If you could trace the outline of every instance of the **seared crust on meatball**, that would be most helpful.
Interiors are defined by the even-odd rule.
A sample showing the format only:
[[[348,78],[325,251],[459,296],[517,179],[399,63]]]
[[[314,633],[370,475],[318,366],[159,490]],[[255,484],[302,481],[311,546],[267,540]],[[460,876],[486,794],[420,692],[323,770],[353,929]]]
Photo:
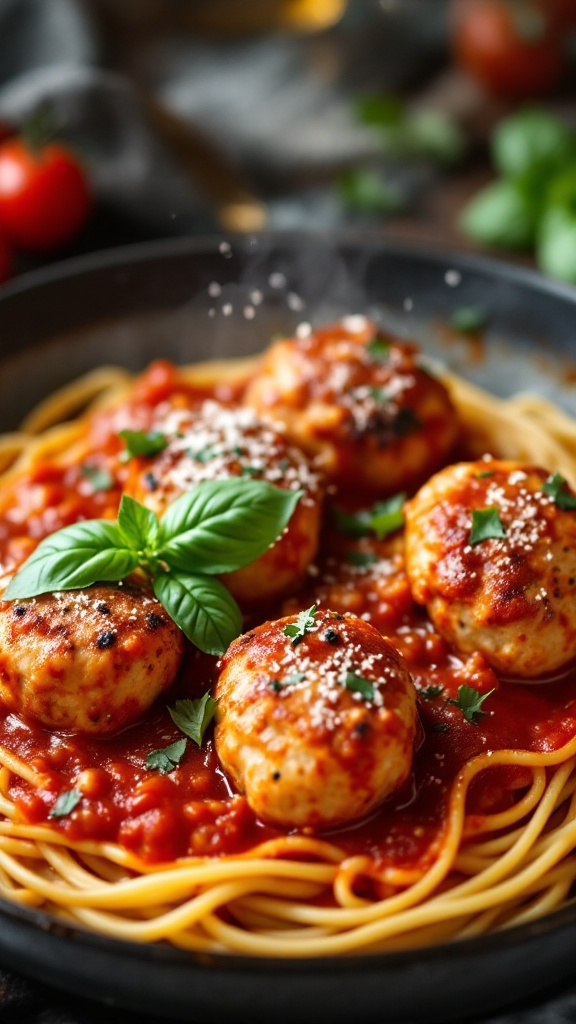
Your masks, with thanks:
[[[433,477],[406,506],[406,551],[407,569],[414,599],[425,606],[438,631],[464,652],[482,651],[494,669],[509,677],[532,678],[551,673],[576,656],[576,511],[559,508],[546,482],[550,475],[545,470],[515,462],[486,459],[448,467]]]
[[[300,639],[286,635],[286,627],[298,623],[295,615],[265,623],[234,641],[224,657],[215,693],[218,703],[215,745],[222,765],[259,818],[288,827],[322,828],[355,820],[370,812],[405,781],[411,769],[416,716],[415,693],[406,665],[397,650],[373,626],[358,618],[317,611],[309,628]]]
[[[310,335],[277,342],[266,352],[259,370],[246,390],[245,401],[260,413],[280,419],[298,444],[314,456],[327,476],[338,483],[359,486],[381,495],[415,486],[443,463],[456,438],[457,416],[444,385],[423,369],[417,347],[382,335],[364,317],[354,317],[328,328],[320,329]]]
[[[313,472],[307,457],[288,440],[277,423],[261,421],[251,409],[225,406],[209,399],[196,410],[172,409],[158,421],[155,428],[165,434],[169,445],[154,459],[134,459],[125,491],[161,516],[172,501],[202,481],[227,479],[236,476],[265,481],[283,489],[302,491],[302,495],[286,529],[280,538],[256,561],[222,578],[239,603],[261,602],[283,593],[301,578],[316,553],[320,525],[321,491],[317,474]]]
[[[99,584],[86,589],[45,595],[28,600],[0,602],[0,699],[9,710],[34,719],[55,730],[66,730],[103,735],[114,733],[140,718],[160,693],[173,684],[183,647],[182,635],[155,598],[137,586],[126,583],[118,586]]]

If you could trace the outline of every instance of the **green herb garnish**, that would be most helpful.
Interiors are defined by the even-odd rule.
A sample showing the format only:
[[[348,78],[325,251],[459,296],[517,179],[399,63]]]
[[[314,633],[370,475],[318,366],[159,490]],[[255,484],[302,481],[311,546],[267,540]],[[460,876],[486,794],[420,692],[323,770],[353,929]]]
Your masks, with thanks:
[[[469,543],[473,546],[486,540],[491,538],[500,539],[506,537],[506,531],[499,517],[498,510],[493,507],[485,509],[472,511],[472,526],[469,539]]]
[[[295,672],[282,679],[272,678],[269,683],[271,689],[278,692],[289,686],[299,684],[305,680],[305,672]]]
[[[57,799],[54,805],[49,813],[49,817],[54,818],[64,817],[69,815],[81,801],[82,795],[78,789],[74,788],[60,794]]]
[[[308,609],[299,613],[297,617],[296,623],[288,624],[284,627],[283,631],[284,635],[290,638],[293,646],[297,645],[313,627],[316,611],[316,604]]]
[[[145,456],[152,456],[164,451],[168,444],[168,439],[163,433],[156,431],[146,432],[126,429],[119,432],[119,437],[124,441],[125,447],[125,451],[123,455],[125,462],[134,457]]]
[[[368,342],[366,349],[372,361],[378,363],[387,362],[390,355],[390,342],[380,336],[376,336]]]
[[[362,697],[367,700],[373,700],[375,695],[375,689],[373,684],[364,677],[349,671],[346,674],[343,684],[345,688],[351,691],[360,693]]]
[[[547,495],[553,499],[555,505],[559,508],[565,510],[572,510],[576,509],[576,496],[568,488],[567,481],[560,473],[556,472],[546,480],[541,489]]]
[[[175,725],[188,737],[201,747],[205,730],[215,715],[217,707],[217,701],[212,698],[208,692],[202,698],[178,700],[173,707],[168,708],[169,713]]]
[[[454,705],[460,708],[465,719],[472,724],[477,724],[476,719],[487,714],[482,708],[483,704],[490,695],[494,692],[494,688],[487,693],[482,695],[474,688],[464,684],[459,687],[457,699],[448,698],[446,703]]]
[[[87,464],[80,466],[80,471],[83,477],[87,480],[91,487],[93,493],[109,491],[114,485],[114,478],[107,469]]]
[[[427,700],[431,700],[437,698],[443,691],[445,687],[441,684],[430,684],[425,688],[419,691],[420,696]]]
[[[147,756],[146,761],[146,767],[150,770],[157,770],[164,774],[171,772],[178,766],[186,750],[187,742],[186,738],[175,742],[164,748],[151,751]]]
[[[84,588],[98,582],[118,582],[136,571],[148,581],[158,600],[191,642],[207,653],[220,655],[241,631],[242,619],[240,611],[231,594],[215,576],[233,571],[256,560],[281,535],[300,497],[300,492],[285,491],[265,482],[233,478],[228,480],[202,482],[171,504],[160,522],[153,512],[126,495],[122,498],[117,521],[87,520],[65,527],[42,541],[11,581],[4,595],[7,600],[23,599],[54,591]]]
[[[380,541],[391,533],[402,527],[404,521],[403,508],[407,495],[403,492],[375,504],[370,510],[362,510],[356,513],[347,513],[336,507],[333,510],[337,528],[348,536],[359,537],[369,536],[373,532]]]
[[[206,446],[200,450],[194,451],[189,449],[187,453],[192,460],[201,464],[205,464],[212,460],[219,454],[213,446]]]

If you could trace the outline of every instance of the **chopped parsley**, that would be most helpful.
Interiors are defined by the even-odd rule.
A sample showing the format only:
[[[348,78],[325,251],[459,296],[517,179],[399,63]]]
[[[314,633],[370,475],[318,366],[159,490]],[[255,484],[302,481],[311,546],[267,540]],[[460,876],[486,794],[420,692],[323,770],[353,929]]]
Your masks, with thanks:
[[[80,467],[80,471],[83,477],[87,480],[91,487],[93,493],[109,491],[114,485],[114,478],[107,469],[93,465],[85,464]]]
[[[333,512],[337,528],[348,536],[359,537],[369,536],[373,532],[380,541],[391,533],[402,527],[404,522],[403,507],[406,500],[406,493],[398,493],[383,501],[377,503],[370,509],[348,514],[335,506]]]
[[[487,714],[482,708],[483,704],[490,695],[494,692],[494,688],[487,693],[482,695],[473,687],[464,684],[459,687],[457,699],[448,698],[446,703],[454,705],[460,708],[465,719],[472,724],[477,724],[477,719]]]
[[[196,451],[193,451],[189,449],[187,451],[188,456],[194,461],[204,465],[216,457],[218,453],[214,446],[205,446],[205,447]]]
[[[260,467],[250,465],[248,466],[242,467],[241,474],[242,477],[248,477],[252,478],[257,475],[263,472],[262,468]]]
[[[185,738],[175,742],[164,748],[151,751],[147,756],[146,761],[146,767],[150,770],[157,770],[164,774],[171,772],[179,764],[187,746],[187,741]]]
[[[368,342],[366,349],[372,361],[380,363],[385,362],[389,359],[390,351],[390,343],[380,336],[376,336]]]
[[[290,638],[293,646],[297,645],[314,626],[314,620],[316,612],[316,604],[308,609],[299,613],[295,623],[287,624],[283,630],[284,635]]]
[[[419,691],[420,695],[427,700],[432,700],[439,696],[443,691],[445,687],[441,684],[431,684]]]
[[[472,526],[469,539],[469,543],[473,546],[486,540],[494,538],[497,539],[505,538],[506,534],[505,528],[499,517],[498,510],[494,507],[472,511]]]
[[[167,708],[174,723],[180,730],[200,747],[207,727],[214,716],[217,708],[217,701],[212,698],[209,693],[205,693],[203,697],[198,699],[188,699],[178,700],[173,708]]]
[[[152,456],[164,451],[168,444],[168,439],[164,434],[158,431],[154,431],[146,432],[126,429],[119,432],[119,436],[125,443],[126,449],[123,455],[124,462],[132,458],[140,456]]]
[[[484,479],[492,477],[494,474],[494,470],[486,470],[477,473],[476,476],[477,479]]]
[[[297,685],[304,681],[306,674],[303,672],[295,672],[282,679],[272,678],[268,684],[273,691],[278,692],[292,685]]]
[[[576,510],[576,496],[569,490],[567,480],[560,473],[556,472],[546,480],[541,489],[547,495],[553,499],[555,505],[559,508],[565,510]]]
[[[375,690],[373,684],[364,677],[349,671],[346,674],[343,684],[345,688],[353,692],[358,692],[367,700],[374,700]]]
[[[391,393],[384,387],[373,386],[368,389],[369,397],[373,398],[373,401],[379,404],[384,404],[391,401]]]
[[[65,817],[69,815],[81,801],[82,795],[78,789],[74,788],[60,794],[50,812],[48,817],[55,818]]]

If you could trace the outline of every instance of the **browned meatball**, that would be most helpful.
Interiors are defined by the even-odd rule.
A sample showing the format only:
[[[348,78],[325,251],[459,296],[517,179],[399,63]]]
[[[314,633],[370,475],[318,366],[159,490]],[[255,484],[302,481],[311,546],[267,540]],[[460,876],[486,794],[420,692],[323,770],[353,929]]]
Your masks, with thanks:
[[[50,728],[105,735],[116,732],[140,718],[160,693],[168,688],[174,680],[182,651],[182,635],[155,598],[139,588],[127,583],[116,586],[100,584],[86,589],[45,595],[27,600],[0,603],[0,699],[8,709],[37,720]]]
[[[406,506],[406,565],[415,601],[425,605],[436,628],[463,652],[482,651],[492,666],[509,677],[531,678],[549,674],[576,656],[576,511],[559,507],[546,484],[549,475],[545,470],[511,461],[484,460],[450,466],[433,477]]]
[[[382,495],[413,487],[441,465],[455,440],[457,429],[456,414],[445,387],[421,366],[421,358],[416,346],[383,336],[366,319],[357,317],[307,335],[275,343],[264,356],[260,369],[246,389],[245,401],[263,415],[271,415],[282,421],[296,442],[313,456],[329,478]]]
[[[170,409],[156,421],[155,429],[165,434],[169,442],[165,450],[153,459],[134,460],[125,491],[161,516],[172,501],[202,481],[227,479],[236,476],[262,480],[287,490],[302,490],[302,495],[285,531],[275,544],[254,562],[223,577],[225,584],[241,603],[263,601],[284,592],[304,574],[316,551],[320,526],[321,494],[318,478],[305,455],[289,442],[277,423],[261,421],[249,408],[230,408],[209,399],[196,410]]]
[[[224,768],[260,818],[286,826],[320,828],[348,822],[367,814],[405,781],[411,769],[416,714],[414,688],[403,659],[389,641],[363,619],[324,611],[315,613],[309,630],[299,640],[286,635],[286,627],[296,624],[299,617],[294,615],[264,624],[234,641],[224,656],[215,694],[219,703],[215,736],[218,755]]]

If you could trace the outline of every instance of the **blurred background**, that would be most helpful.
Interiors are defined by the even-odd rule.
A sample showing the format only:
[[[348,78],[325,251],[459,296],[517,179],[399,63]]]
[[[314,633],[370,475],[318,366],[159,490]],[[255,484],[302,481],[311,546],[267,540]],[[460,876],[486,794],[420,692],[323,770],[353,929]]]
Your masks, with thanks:
[[[0,279],[79,253],[145,239],[194,234],[294,230],[368,229],[396,239],[499,252],[537,265],[553,276],[576,283],[576,0],[0,0]]]

